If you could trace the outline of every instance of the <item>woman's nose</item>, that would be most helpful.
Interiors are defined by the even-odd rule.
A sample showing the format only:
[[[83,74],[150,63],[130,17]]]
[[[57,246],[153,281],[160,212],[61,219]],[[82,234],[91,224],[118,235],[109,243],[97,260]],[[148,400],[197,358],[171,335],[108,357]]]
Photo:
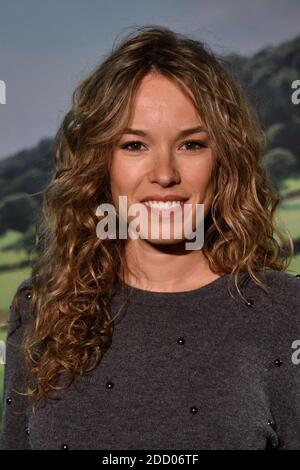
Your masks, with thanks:
[[[180,182],[180,173],[176,162],[172,155],[164,155],[156,158],[153,163],[150,173],[150,181],[158,183],[163,186],[168,185],[173,182],[178,183]]]

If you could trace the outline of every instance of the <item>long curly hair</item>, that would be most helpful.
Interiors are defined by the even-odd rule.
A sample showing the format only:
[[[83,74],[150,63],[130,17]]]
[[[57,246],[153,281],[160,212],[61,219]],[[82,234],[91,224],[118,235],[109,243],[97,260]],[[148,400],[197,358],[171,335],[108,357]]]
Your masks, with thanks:
[[[32,291],[31,307],[36,316],[25,334],[23,348],[29,372],[26,392],[34,408],[41,399],[52,398],[52,392],[63,389],[69,385],[77,374],[82,375],[97,367],[112,338],[114,319],[111,315],[110,302],[115,288],[127,268],[124,253],[125,239],[99,239],[96,235],[97,216],[96,209],[103,202],[113,203],[110,185],[110,165],[114,148],[129,121],[135,94],[142,79],[148,73],[159,73],[176,83],[183,91],[187,90],[208,131],[217,163],[213,169],[214,195],[206,225],[203,252],[213,273],[230,273],[230,278],[236,285],[239,272],[247,271],[256,284],[267,290],[254,271],[269,269],[286,270],[293,254],[293,243],[288,233],[288,242],[276,225],[274,212],[281,198],[272,187],[262,161],[265,149],[265,137],[258,118],[239,85],[229,72],[223,59],[215,54],[204,43],[161,26],[151,25],[136,28],[117,44],[96,68],[77,86],[72,96],[72,105],[62,121],[54,140],[55,171],[49,184],[44,191],[41,227],[36,242],[39,253],[33,267],[30,287]],[[58,379],[65,374],[70,378],[69,383],[58,387]]]

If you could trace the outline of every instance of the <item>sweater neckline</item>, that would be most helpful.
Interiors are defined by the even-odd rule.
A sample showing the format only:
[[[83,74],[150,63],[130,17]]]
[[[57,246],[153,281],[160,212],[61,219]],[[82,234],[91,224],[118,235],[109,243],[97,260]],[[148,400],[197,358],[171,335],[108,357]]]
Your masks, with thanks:
[[[204,295],[218,292],[220,288],[224,285],[228,278],[228,274],[226,273],[216,279],[200,287],[188,290],[182,291],[167,292],[165,291],[155,291],[138,288],[121,281],[121,286],[124,293],[129,295],[140,299],[163,300],[176,300],[192,298],[199,295],[201,297]]]

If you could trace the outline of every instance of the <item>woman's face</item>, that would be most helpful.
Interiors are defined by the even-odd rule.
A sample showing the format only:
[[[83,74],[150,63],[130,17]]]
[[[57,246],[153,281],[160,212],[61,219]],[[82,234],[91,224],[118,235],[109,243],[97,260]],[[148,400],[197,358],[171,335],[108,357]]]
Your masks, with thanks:
[[[160,75],[148,74],[143,79],[139,87],[133,107],[131,121],[114,149],[111,167],[111,190],[115,206],[119,208],[119,196],[127,196],[128,209],[132,203],[144,203],[147,199],[151,201],[158,201],[159,197],[170,196],[182,202],[173,204],[174,210],[179,210],[183,213],[184,204],[192,204],[193,230],[196,226],[195,211],[197,203],[204,203],[204,217],[208,212],[210,207],[212,192],[211,176],[213,167],[213,156],[207,132],[191,101],[173,82]],[[178,233],[174,236],[175,221],[172,215],[169,220],[170,236],[166,238],[162,238],[166,228],[162,219],[158,219],[150,224],[151,210],[158,218],[165,214],[170,214],[170,207],[147,202],[145,211],[149,224],[147,233],[143,236],[151,243],[179,243]],[[158,238],[153,238],[150,229],[156,224],[159,234]],[[135,217],[128,217],[128,223],[133,220]],[[202,128],[192,132],[187,129]],[[184,240],[184,230],[179,237]],[[184,222],[181,218],[181,226],[184,227]]]

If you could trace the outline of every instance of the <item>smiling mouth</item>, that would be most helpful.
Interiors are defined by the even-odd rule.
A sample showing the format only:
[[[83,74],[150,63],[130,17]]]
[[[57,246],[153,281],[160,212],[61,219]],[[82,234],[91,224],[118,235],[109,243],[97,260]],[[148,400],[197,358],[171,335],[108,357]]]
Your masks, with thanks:
[[[164,214],[170,213],[174,213],[179,210],[183,212],[184,206],[187,202],[187,200],[180,200],[178,201],[168,201],[164,202],[160,201],[145,201],[141,202],[146,206],[149,213],[157,213],[161,215]]]

